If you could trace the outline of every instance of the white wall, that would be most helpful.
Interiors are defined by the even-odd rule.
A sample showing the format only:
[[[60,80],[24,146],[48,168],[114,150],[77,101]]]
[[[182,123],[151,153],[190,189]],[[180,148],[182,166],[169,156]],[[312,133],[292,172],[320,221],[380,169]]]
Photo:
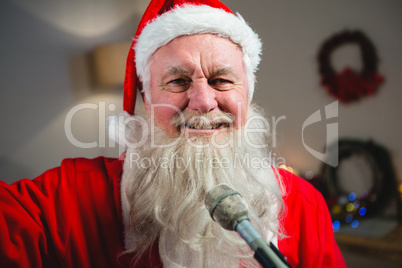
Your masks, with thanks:
[[[240,12],[251,25],[260,35],[264,44],[264,54],[258,77],[258,84],[254,100],[264,107],[267,113],[277,118],[283,114],[287,118],[278,123],[278,150],[288,164],[302,171],[318,172],[322,162],[307,152],[302,141],[302,127],[305,120],[320,108],[323,114],[324,107],[334,101],[320,85],[316,57],[323,40],[335,33],[347,29],[360,29],[368,35],[376,46],[380,60],[379,71],[385,78],[385,83],[380,89],[377,95],[348,105],[339,104],[339,117],[313,125],[305,129],[305,143],[323,154],[326,141],[326,123],[338,122],[339,138],[372,139],[389,149],[400,178],[402,174],[402,126],[400,118],[402,114],[402,71],[402,2],[370,0],[340,1],[256,1],[226,0],[231,8]],[[333,61],[336,68],[342,68],[347,64],[359,68],[361,64],[358,49],[353,46],[346,46],[335,51]]]
[[[0,119],[2,123],[0,145],[0,177],[8,182],[25,177],[33,178],[47,169],[58,165],[63,158],[80,156],[91,157],[102,155],[117,156],[117,150],[104,148],[80,149],[71,144],[65,136],[64,121],[69,111],[79,103],[116,104],[116,111],[121,111],[122,89],[107,93],[93,86],[88,79],[88,56],[95,46],[103,43],[128,40],[133,36],[144,6],[134,0],[126,1],[36,1],[32,5],[29,0],[0,0]],[[334,33],[346,29],[361,29],[370,37],[376,46],[381,62],[378,69],[385,77],[386,81],[376,96],[348,105],[339,105],[339,117],[330,121],[338,123],[340,137],[372,139],[390,149],[396,169],[402,176],[402,127],[399,119],[401,115],[402,52],[400,48],[402,36],[402,1],[382,0],[299,1],[262,1],[226,0],[226,4],[234,11],[239,11],[260,35],[264,44],[263,62],[258,73],[258,84],[254,100],[271,116],[287,118],[278,122],[278,153],[288,164],[301,171],[319,172],[321,162],[310,154],[303,145],[301,133],[303,123],[312,113],[335,101],[320,87],[316,60],[317,52],[323,40]],[[98,140],[99,111],[88,109],[73,117],[73,133],[80,141],[89,142]],[[327,122],[323,121],[305,130],[305,142],[317,151],[324,152]],[[341,67],[347,63],[359,67],[358,49],[347,47],[336,53],[335,65]],[[106,114],[112,113],[106,109]]]
[[[10,182],[24,177],[33,178],[48,169],[59,165],[62,159],[69,157],[95,157],[99,155],[118,156],[118,149],[99,148],[83,149],[72,145],[66,137],[64,126],[66,117],[71,109],[79,104],[94,104],[98,107],[104,103],[106,108],[103,118],[112,113],[107,109],[109,104],[115,104],[117,113],[122,110],[122,87],[110,91],[94,86],[91,70],[91,53],[96,46],[111,42],[131,40],[145,6],[135,1],[54,1],[38,0],[34,2],[27,0],[0,1],[0,95],[0,119],[2,123],[0,145],[0,175],[3,180]],[[79,110],[72,120],[72,132],[75,138],[82,142],[99,142],[99,109],[88,109]]]

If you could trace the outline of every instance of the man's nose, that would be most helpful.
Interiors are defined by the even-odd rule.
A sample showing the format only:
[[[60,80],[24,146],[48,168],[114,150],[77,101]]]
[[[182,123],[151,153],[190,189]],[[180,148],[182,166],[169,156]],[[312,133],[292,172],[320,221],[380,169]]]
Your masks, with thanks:
[[[200,113],[206,113],[211,111],[218,107],[218,104],[215,98],[215,90],[209,85],[207,79],[200,80],[194,81],[192,87],[188,90],[188,94],[189,100],[188,107],[189,109],[198,111]]]

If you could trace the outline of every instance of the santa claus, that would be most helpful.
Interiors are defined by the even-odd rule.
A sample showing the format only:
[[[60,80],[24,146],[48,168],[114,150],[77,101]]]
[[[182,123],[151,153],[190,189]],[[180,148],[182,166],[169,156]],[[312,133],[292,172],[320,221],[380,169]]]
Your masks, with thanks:
[[[124,113],[115,116],[120,128],[119,139],[128,149],[120,159],[67,159],[57,168],[48,171],[34,180],[23,180],[10,185],[0,183],[0,267],[260,267],[249,247],[236,232],[225,230],[211,218],[204,204],[205,195],[217,185],[226,184],[240,193],[248,208],[251,221],[267,242],[273,242],[285,256],[292,267],[344,267],[344,262],[334,238],[329,214],[322,196],[305,181],[285,171],[276,169],[270,145],[270,135],[263,115],[259,108],[252,104],[255,82],[255,73],[260,61],[261,41],[240,15],[235,15],[224,5],[216,0],[193,1],[153,0],[142,18],[128,56],[124,92]],[[146,119],[134,114],[136,90],[141,90],[146,110]]]

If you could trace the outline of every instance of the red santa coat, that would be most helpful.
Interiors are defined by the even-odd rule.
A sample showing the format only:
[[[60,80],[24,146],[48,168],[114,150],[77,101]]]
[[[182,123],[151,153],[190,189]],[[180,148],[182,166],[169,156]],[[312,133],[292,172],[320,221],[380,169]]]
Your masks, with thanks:
[[[131,258],[127,255],[121,255],[124,250],[124,233],[120,197],[120,177],[122,170],[122,161],[100,157],[95,159],[65,159],[60,167],[49,170],[34,180],[25,179],[9,185],[0,181],[0,267],[129,267]],[[334,238],[330,217],[322,196],[307,182],[281,169],[280,174],[286,186],[287,194],[283,199],[287,210],[281,221],[287,238],[278,241],[279,250],[287,257],[292,267],[345,267],[344,261]],[[156,245],[137,263],[136,267],[162,267]]]

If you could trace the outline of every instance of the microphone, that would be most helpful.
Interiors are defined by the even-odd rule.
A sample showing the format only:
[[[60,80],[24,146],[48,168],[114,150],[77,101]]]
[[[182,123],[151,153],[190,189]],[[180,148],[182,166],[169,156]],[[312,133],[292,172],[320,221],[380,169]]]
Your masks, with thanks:
[[[225,184],[221,184],[216,186],[211,190],[207,194],[204,201],[212,219],[220,224],[224,229],[237,231],[250,247],[254,250],[255,253],[254,258],[265,268],[290,268],[290,266],[283,255],[279,251],[272,242],[268,245],[262,237],[249,221],[247,205],[245,203],[238,192],[234,191],[231,187]]]

